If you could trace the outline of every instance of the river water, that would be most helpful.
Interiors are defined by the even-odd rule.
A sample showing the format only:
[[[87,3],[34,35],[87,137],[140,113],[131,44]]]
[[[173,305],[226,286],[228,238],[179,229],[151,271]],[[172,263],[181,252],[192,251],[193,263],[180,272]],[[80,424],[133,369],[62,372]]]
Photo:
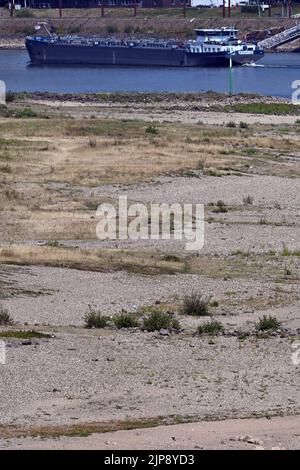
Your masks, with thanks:
[[[29,66],[27,51],[23,50],[0,50],[0,79],[6,83],[6,89],[13,91],[41,91],[64,92],[195,92],[207,91],[227,92],[229,87],[229,72],[227,68],[161,68],[137,67],[49,66]],[[256,93],[290,98],[293,91],[291,85],[294,80],[300,80],[300,53],[275,53],[267,55],[255,66],[234,67],[232,71],[233,92]]]

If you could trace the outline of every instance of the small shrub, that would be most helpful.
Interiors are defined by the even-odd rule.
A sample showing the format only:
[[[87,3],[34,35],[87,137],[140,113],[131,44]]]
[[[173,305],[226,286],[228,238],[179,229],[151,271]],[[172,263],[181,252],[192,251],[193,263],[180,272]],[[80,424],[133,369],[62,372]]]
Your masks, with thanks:
[[[221,213],[226,213],[228,212],[228,208],[227,210],[226,205],[224,201],[222,200],[218,200],[216,204],[216,208],[212,211],[214,212]]]
[[[230,121],[225,125],[230,128],[235,128],[236,126],[235,122],[231,121]]]
[[[34,118],[38,116],[38,114],[29,107],[27,107],[22,110],[17,112],[15,116],[18,118]]]
[[[27,9],[22,9],[20,10],[16,10],[15,13],[15,17],[18,18],[34,18],[34,14],[31,10]]]
[[[268,316],[264,315],[263,317],[259,319],[258,323],[256,325],[257,330],[260,331],[272,330],[276,330],[281,328],[281,324],[277,319],[277,318],[272,316]]]
[[[168,255],[164,255],[162,258],[163,261],[170,262],[181,262],[180,256],[179,258],[177,255],[169,254]]]
[[[184,297],[183,302],[182,313],[187,315],[198,316],[204,316],[209,315],[208,306],[209,308],[210,297],[204,296],[200,294],[196,293],[191,293],[191,294]]]
[[[79,26],[72,26],[71,28],[70,26],[69,33],[72,34],[79,34],[81,31],[81,27]]]
[[[35,28],[32,26],[25,26],[22,31],[24,35],[29,36],[33,36],[36,32]]]
[[[97,146],[97,142],[96,139],[92,138],[90,138],[89,141],[89,145],[91,148],[95,148]]]
[[[15,96],[13,92],[9,91],[7,91],[5,97],[5,99],[6,103],[11,102],[13,102],[15,98]]]
[[[210,321],[212,322],[208,322],[201,324],[203,325],[199,325],[197,329],[197,333],[201,335],[201,334],[216,335],[222,332],[224,329],[223,325],[220,322],[216,321]]]
[[[98,209],[99,205],[99,201],[93,200],[87,200],[85,203],[85,207],[89,210],[96,211]]]
[[[58,240],[48,240],[46,244],[47,244],[47,246],[54,248],[60,247],[61,245]]]
[[[8,109],[6,105],[2,104],[0,104],[0,117],[6,117],[4,118],[11,117],[12,113],[11,110]]]
[[[243,251],[239,249],[235,250],[233,250],[230,254],[233,256],[245,256],[247,255],[246,252]]]
[[[237,334],[238,338],[239,341],[242,342],[246,340],[250,335],[250,333],[246,331],[239,330]]]
[[[118,32],[118,27],[115,25],[108,25],[107,28],[107,33],[110,34],[114,34]]]
[[[138,319],[131,313],[125,313],[127,312],[118,315],[114,315],[112,319],[115,326],[119,329],[123,328],[127,328],[138,327],[139,325]]]
[[[12,325],[13,323],[13,321],[7,309],[3,308],[0,308],[0,325]]]
[[[89,305],[87,313],[84,315],[85,328],[105,328],[110,318],[110,317],[104,315],[90,306]]]
[[[253,197],[252,197],[248,194],[247,196],[243,197],[243,204],[246,205],[252,205],[253,203]]]
[[[248,124],[242,121],[239,123],[239,128],[243,129],[247,129],[248,128]]]
[[[132,34],[134,30],[133,26],[129,25],[126,25],[124,29],[124,32],[127,34]]]
[[[146,133],[154,135],[157,135],[159,132],[158,128],[153,125],[149,125],[145,130]]]
[[[180,325],[179,321],[167,313],[158,311],[152,311],[143,321],[143,329],[150,332],[157,331],[161,329],[168,329],[173,328],[178,330],[180,329]]]
[[[245,148],[245,153],[249,156],[255,155],[257,154],[257,150],[254,148],[247,148],[246,150]]]
[[[12,168],[11,166],[7,164],[8,165],[1,166],[0,168],[0,172],[9,174],[12,173]]]
[[[173,317],[172,319],[171,317],[171,328],[176,329],[174,330],[179,330],[181,329],[181,325],[178,319],[177,319]]]
[[[19,196],[17,191],[13,189],[6,189],[4,192],[5,196],[9,199],[11,200],[12,199],[18,199],[18,195]]]

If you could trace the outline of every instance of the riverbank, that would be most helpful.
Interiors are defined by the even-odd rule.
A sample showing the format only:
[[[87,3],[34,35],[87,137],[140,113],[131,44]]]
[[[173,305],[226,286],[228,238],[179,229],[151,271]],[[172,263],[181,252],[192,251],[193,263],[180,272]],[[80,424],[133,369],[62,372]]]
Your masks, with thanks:
[[[191,123],[200,121],[209,124],[228,123],[232,122],[238,124],[241,120],[251,124],[259,123],[264,124],[294,123],[300,113],[300,107],[293,105],[289,100],[277,97],[262,96],[255,94],[235,94],[231,96],[227,94],[210,92],[204,93],[64,93],[34,92],[32,93],[8,93],[9,105],[8,110],[1,113],[17,113],[26,106],[30,106],[39,114],[45,114],[53,117],[63,113],[73,118],[78,117],[83,118],[91,116],[107,118],[133,120],[140,119],[161,122],[166,121]]]
[[[299,312],[300,254],[299,193],[299,127],[298,108],[282,100],[251,95],[191,94],[98,94],[68,95],[33,93],[8,95],[7,107],[0,107],[0,229],[2,236],[0,251],[0,339],[6,343],[6,364],[1,366],[0,396],[0,448],[19,447],[73,447],[75,436],[78,447],[130,447],[132,433],[119,435],[112,432],[134,429],[136,447],[186,445],[194,429],[192,445],[218,448],[299,447],[295,434],[300,408],[297,371],[291,344],[300,334]],[[146,209],[151,203],[182,204],[205,203],[204,246],[199,252],[186,250],[184,241],[173,238],[99,240],[96,235],[98,204],[109,203],[118,208],[119,195],[127,195],[128,204],[142,203]],[[194,296],[206,302],[206,310],[190,316],[185,303]],[[106,320],[95,328],[85,322],[93,310]],[[183,427],[142,431],[137,428],[193,422]],[[162,328],[152,320],[165,317],[175,328]],[[142,325],[150,317],[152,323],[149,331]],[[218,322],[219,330],[202,330]],[[208,430],[216,432],[212,440],[206,438]],[[131,323],[121,323],[128,312]],[[253,421],[231,421],[235,419],[257,418]]]
[[[0,50],[22,50],[26,49],[25,42],[25,35],[24,37],[20,37],[14,36],[16,37],[1,37],[0,40]]]

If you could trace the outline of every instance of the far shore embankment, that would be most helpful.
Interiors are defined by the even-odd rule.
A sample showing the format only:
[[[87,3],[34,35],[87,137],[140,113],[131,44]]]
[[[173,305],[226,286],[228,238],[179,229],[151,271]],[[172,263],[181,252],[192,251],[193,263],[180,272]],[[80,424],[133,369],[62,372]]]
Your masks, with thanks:
[[[246,37],[250,40],[261,40],[296,24],[297,20],[292,18],[240,18],[208,18],[202,19],[196,18],[192,21],[188,18],[179,17],[149,16],[145,15],[136,17],[109,17],[93,16],[89,17],[69,16],[63,16],[63,18],[51,18],[47,19],[49,25],[59,34],[96,35],[108,36],[115,35],[121,37],[128,36],[143,37],[147,36],[165,38],[189,39],[193,38],[195,28],[215,28],[225,26],[232,26],[238,29],[241,38]],[[35,34],[34,27],[39,18],[10,18],[0,17],[0,49],[25,49],[25,36]],[[295,47],[292,43],[284,49],[291,50]]]

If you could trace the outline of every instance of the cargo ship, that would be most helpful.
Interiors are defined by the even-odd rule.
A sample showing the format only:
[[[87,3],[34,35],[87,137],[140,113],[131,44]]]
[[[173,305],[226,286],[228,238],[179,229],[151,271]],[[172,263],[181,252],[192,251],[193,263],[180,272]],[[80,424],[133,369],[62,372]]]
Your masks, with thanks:
[[[43,36],[27,36],[26,45],[32,64],[58,64],[69,65],[76,64],[122,66],[149,66],[172,67],[197,67],[239,65],[254,63],[263,57],[264,53],[263,49],[254,42],[250,43],[237,38],[238,29],[224,27],[219,29],[195,29],[196,39],[183,42],[176,40],[140,39],[128,38],[127,39],[92,37],[81,37],[72,35],[60,36],[51,33],[43,22],[47,35]],[[35,27],[40,29],[41,25]]]

